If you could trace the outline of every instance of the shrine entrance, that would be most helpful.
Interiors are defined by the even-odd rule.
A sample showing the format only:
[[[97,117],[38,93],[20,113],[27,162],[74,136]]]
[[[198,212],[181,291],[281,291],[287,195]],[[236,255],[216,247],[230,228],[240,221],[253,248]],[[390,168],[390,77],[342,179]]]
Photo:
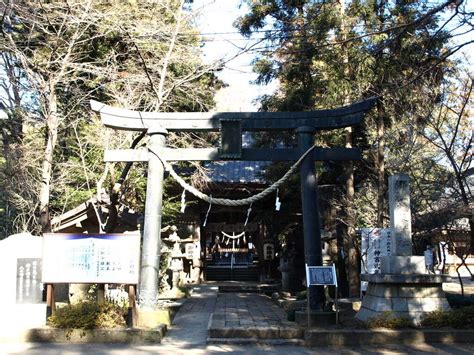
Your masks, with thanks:
[[[315,136],[319,131],[337,129],[359,124],[368,110],[375,104],[376,98],[371,98],[339,109],[301,112],[239,112],[211,113],[141,112],[115,108],[95,101],[91,101],[92,109],[100,113],[103,124],[110,128],[147,132],[150,137],[148,149],[131,150],[106,151],[105,160],[110,162],[127,161],[148,162],[148,171],[140,278],[138,290],[138,302],[140,307],[152,309],[158,301],[158,292],[161,238],[160,237],[164,170],[168,171],[173,178],[188,192],[209,204],[208,215],[212,205],[221,205],[230,207],[249,206],[250,211],[253,203],[262,199],[275,191],[298,167],[300,172],[305,262],[308,266],[322,266],[321,231],[317,180],[314,161],[337,160],[354,160],[362,158],[358,148],[321,148],[314,145]],[[238,200],[217,198],[204,194],[188,184],[175,172],[169,161],[218,161],[229,160],[252,161],[291,161],[295,162],[285,175],[266,189],[251,197]],[[298,148],[280,148],[260,149],[242,148],[242,132],[285,131],[294,132],[298,139]],[[166,147],[166,137],[169,131],[182,132],[205,131],[218,131],[221,136],[221,144],[219,148],[188,148],[174,149]],[[310,286],[309,290],[310,308],[316,310],[322,309],[324,301],[324,289],[320,286]],[[236,255],[234,249],[230,260],[232,266]],[[227,231],[227,239],[233,239]],[[269,247],[264,254],[273,250]],[[203,228],[208,223],[205,218]]]
[[[260,269],[258,263],[258,247],[260,239],[259,228],[258,223],[250,223],[245,226],[241,223],[232,224],[222,223],[209,223],[203,230],[202,237],[206,246],[204,277],[208,281],[259,281],[260,275]]]

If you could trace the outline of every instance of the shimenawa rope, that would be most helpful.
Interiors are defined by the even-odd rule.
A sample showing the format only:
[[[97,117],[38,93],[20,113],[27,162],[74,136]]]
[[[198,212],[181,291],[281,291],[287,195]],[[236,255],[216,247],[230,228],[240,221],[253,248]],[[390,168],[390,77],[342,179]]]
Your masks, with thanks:
[[[203,193],[185,181],[174,171],[173,167],[152,148],[148,147],[149,151],[158,157],[167,171],[169,171],[171,176],[187,191],[199,198],[211,204],[226,206],[234,206],[232,207],[248,205],[266,197],[277,189],[285,182],[306,157],[309,153],[313,151],[316,146],[313,145],[299,158],[281,178],[263,191],[247,198],[235,200],[222,198],[214,198]]]

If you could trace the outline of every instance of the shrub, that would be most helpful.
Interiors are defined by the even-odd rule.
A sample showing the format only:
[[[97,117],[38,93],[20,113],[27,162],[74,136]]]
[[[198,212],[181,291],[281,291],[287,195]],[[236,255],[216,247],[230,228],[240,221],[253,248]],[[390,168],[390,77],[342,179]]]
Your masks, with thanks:
[[[452,308],[458,308],[463,307],[474,306],[474,297],[472,296],[464,296],[457,294],[452,294],[446,293],[446,297],[449,303]]]
[[[307,290],[305,290],[298,292],[296,295],[296,300],[303,300],[307,298]]]
[[[387,311],[378,316],[374,317],[367,320],[366,325],[370,328],[384,328],[393,329],[408,328],[413,327],[411,320],[400,316],[395,315],[393,312]]]
[[[55,314],[48,318],[48,325],[58,328],[71,329],[77,328],[80,329],[109,328],[122,327],[126,325],[124,314],[124,309],[112,303],[106,302],[100,304],[90,301],[86,301],[72,305],[67,305],[56,310]]]
[[[442,327],[449,327],[461,329],[464,328],[474,328],[474,306],[469,306],[467,307],[459,308],[446,311],[437,311],[431,312],[424,317],[421,322],[421,325],[427,327],[439,328]]]

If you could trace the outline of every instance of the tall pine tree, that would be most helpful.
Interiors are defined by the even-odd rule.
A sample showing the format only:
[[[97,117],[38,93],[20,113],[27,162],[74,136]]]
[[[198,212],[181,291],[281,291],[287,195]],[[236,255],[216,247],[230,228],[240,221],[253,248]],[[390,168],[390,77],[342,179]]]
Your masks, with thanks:
[[[358,294],[358,283],[357,241],[353,228],[365,224],[382,227],[387,224],[386,211],[386,143],[399,144],[406,138],[407,132],[390,130],[392,123],[412,119],[418,109],[418,102],[426,103],[426,97],[432,96],[428,85],[439,85],[443,77],[443,51],[449,38],[447,28],[441,28],[439,14],[454,5],[456,1],[448,1],[433,8],[428,1],[317,1],[303,0],[287,1],[269,0],[265,1],[248,1],[249,13],[238,19],[235,24],[243,34],[249,36],[256,31],[265,33],[267,46],[263,49],[255,63],[254,69],[258,74],[257,83],[267,83],[275,79],[280,86],[275,93],[261,98],[262,110],[307,110],[338,107],[374,95],[379,97],[377,107],[367,119],[363,127],[354,131],[334,132],[316,138],[321,145],[355,145],[367,148],[366,161],[343,167],[325,166],[320,168],[321,180],[331,182],[337,181],[339,193],[332,196],[332,203],[341,206],[339,214],[332,217],[344,222],[338,232],[339,259],[344,259],[346,270],[340,268],[340,274],[348,274],[349,287],[344,290],[353,296]],[[362,214],[354,205],[354,200],[370,205],[375,199],[374,213]],[[368,185],[369,193],[365,189],[363,193],[373,199],[364,201],[360,193],[353,190],[356,185]],[[389,166],[394,171],[397,166]]]

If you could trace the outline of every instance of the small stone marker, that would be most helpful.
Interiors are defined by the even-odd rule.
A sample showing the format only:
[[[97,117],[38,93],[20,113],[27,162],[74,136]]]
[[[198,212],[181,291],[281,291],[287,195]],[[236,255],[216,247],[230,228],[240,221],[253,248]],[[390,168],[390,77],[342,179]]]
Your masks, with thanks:
[[[16,303],[37,304],[43,302],[43,288],[41,282],[41,274],[42,258],[18,258],[17,261],[16,277],[17,275],[16,292]]]
[[[0,241],[0,283],[2,287],[0,294],[0,303],[2,307],[2,320],[0,323],[0,328],[2,332],[14,329],[22,329],[45,326],[46,304],[43,300],[43,285],[41,282],[41,277],[42,253],[43,241],[41,237],[37,237],[27,233],[21,233],[9,237]]]

